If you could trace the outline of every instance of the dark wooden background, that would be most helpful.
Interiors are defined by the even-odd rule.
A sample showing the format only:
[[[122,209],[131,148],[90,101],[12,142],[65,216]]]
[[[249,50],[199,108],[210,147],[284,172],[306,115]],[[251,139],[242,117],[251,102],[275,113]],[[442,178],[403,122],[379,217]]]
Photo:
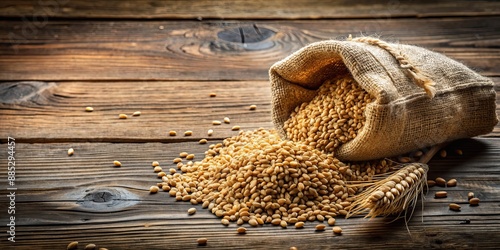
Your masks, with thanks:
[[[454,142],[448,146],[448,158],[434,158],[430,163],[429,177],[457,178],[459,186],[452,188],[434,188],[426,195],[423,210],[419,204],[409,224],[410,235],[402,220],[389,224],[387,219],[337,218],[337,222],[344,230],[343,236],[333,236],[330,226],[326,232],[314,232],[315,223],[307,223],[302,230],[280,228],[269,225],[249,229],[247,235],[236,235],[234,224],[224,228],[217,217],[200,207],[194,216],[187,216],[188,203],[176,202],[164,192],[150,196],[148,189],[159,181],[151,167],[151,161],[159,161],[164,168],[175,167],[170,161],[182,151],[193,152],[199,161],[208,146],[197,144],[198,139],[205,138],[207,129],[214,128],[211,144],[238,133],[230,130],[232,125],[240,125],[243,129],[272,128],[270,113],[270,89],[267,71],[272,64],[311,42],[329,39],[343,39],[349,35],[376,35],[386,40],[423,46],[460,61],[493,80],[500,91],[500,3],[493,1],[382,1],[376,4],[371,1],[285,1],[157,1],[5,0],[0,2],[0,189],[0,249],[64,249],[70,241],[79,241],[81,250],[88,242],[111,249],[286,249],[295,245],[298,249],[377,248],[461,248],[484,249],[500,247],[500,126],[488,135]],[[7,140],[9,136],[16,139],[16,243],[8,242]],[[472,190],[481,200],[479,207],[469,207],[466,194]],[[168,130],[176,130],[179,134],[188,129],[194,132],[193,137],[167,136]],[[211,120],[231,117],[231,125],[211,126]],[[449,191],[448,199],[435,200],[432,193],[439,190]],[[142,116],[118,120],[119,113],[130,114],[141,110]],[[451,212],[447,206],[451,201],[462,205],[462,212]],[[209,238],[208,246],[198,247],[195,240],[201,237]],[[123,165],[120,169],[112,166],[113,159],[121,161]],[[68,148],[75,148],[75,156],[67,157]],[[94,106],[94,113],[83,112],[86,106]],[[250,104],[258,105],[256,111],[247,110]],[[454,153],[455,148],[463,150],[463,157]],[[217,98],[209,98],[209,92],[217,92]],[[471,224],[461,224],[468,219]]]

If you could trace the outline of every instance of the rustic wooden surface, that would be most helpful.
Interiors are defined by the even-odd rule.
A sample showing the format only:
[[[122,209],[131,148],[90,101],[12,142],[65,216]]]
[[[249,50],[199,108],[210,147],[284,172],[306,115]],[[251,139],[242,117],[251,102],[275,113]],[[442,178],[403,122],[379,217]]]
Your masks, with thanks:
[[[336,218],[345,233],[335,237],[330,231],[314,232],[315,223],[306,223],[304,230],[283,229],[269,225],[249,229],[247,235],[236,235],[234,224],[224,228],[216,217],[200,207],[194,216],[187,216],[188,203],[176,201],[165,192],[149,195],[148,188],[159,181],[151,167],[151,162],[157,160],[165,168],[174,167],[171,161],[181,151],[193,152],[199,160],[208,145],[197,144],[198,139],[208,138],[212,144],[237,133],[229,128],[239,124],[243,129],[272,128],[270,94],[267,71],[271,64],[310,42],[356,34],[376,34],[387,40],[419,45],[443,53],[468,65],[494,80],[496,91],[500,92],[500,4],[488,1],[442,1],[438,3],[401,3],[395,12],[389,3],[371,5],[366,2],[355,5],[341,0],[334,4],[279,1],[265,1],[275,7],[262,8],[263,0],[231,4],[221,1],[196,1],[188,8],[176,1],[155,2],[105,1],[93,5],[85,1],[23,1],[0,2],[0,228],[7,231],[7,137],[16,138],[16,243],[8,242],[6,232],[0,239],[0,249],[64,249],[70,241],[80,241],[80,249],[90,242],[111,249],[287,249],[293,245],[299,249],[376,248],[393,249],[412,248],[495,249],[500,242],[500,124],[492,133],[478,138],[460,140],[449,144],[447,158],[435,157],[430,163],[429,177],[457,178],[459,185],[453,188],[432,188],[425,196],[424,208],[419,203],[408,226],[410,235],[402,219],[390,224],[387,219]],[[50,4],[59,3],[45,22],[27,19]],[[471,190],[482,200],[478,207],[469,207],[466,195]],[[226,116],[231,117],[231,125],[212,126],[211,120],[221,120]],[[448,190],[448,199],[434,200],[433,193],[439,190]],[[451,212],[447,206],[451,201],[462,205],[462,212]],[[197,247],[196,238],[209,238],[208,246]],[[182,131],[194,130],[193,137],[182,136]],[[112,167],[113,160],[122,161],[122,168]],[[118,120],[119,113],[127,113],[130,119]],[[173,137],[167,135],[168,130],[176,130],[180,135]],[[212,137],[206,137],[206,131],[211,128],[216,131]],[[141,117],[131,117],[133,111],[142,111]],[[75,148],[75,155],[68,157],[67,149]],[[257,104],[257,111],[247,109],[250,104]],[[454,153],[455,149],[463,149],[463,157]],[[94,112],[84,112],[86,106],[94,107]],[[216,92],[218,97],[210,98],[209,92]],[[471,224],[461,224],[468,219]]]

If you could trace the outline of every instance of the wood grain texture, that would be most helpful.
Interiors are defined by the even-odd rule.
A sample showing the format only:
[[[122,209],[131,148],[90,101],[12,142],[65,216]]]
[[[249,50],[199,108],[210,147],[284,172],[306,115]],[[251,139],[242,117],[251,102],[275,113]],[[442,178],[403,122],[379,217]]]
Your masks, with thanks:
[[[270,111],[271,107],[270,83],[264,81],[218,82],[203,81],[199,82],[133,82],[62,82],[56,83],[34,82],[0,83],[0,96],[6,100],[0,103],[0,141],[5,141],[9,135],[19,141],[40,142],[75,141],[110,142],[152,142],[197,141],[202,138],[224,138],[237,134],[237,131],[231,131],[232,126],[237,125],[244,129],[255,129],[261,127],[272,128]],[[212,125],[213,120],[222,121],[225,116],[231,118],[231,124]],[[183,136],[185,130],[193,130],[193,136]],[[176,130],[178,135],[174,137],[167,135],[170,130]],[[118,119],[120,113],[128,114],[128,119]],[[214,129],[213,136],[207,137],[207,129]],[[94,112],[84,112],[87,106],[94,107]],[[137,117],[131,116],[134,111],[141,111],[141,115]],[[257,105],[257,110],[249,111],[249,105]],[[209,97],[210,92],[215,92],[217,97]]]
[[[302,249],[316,248],[398,249],[405,248],[469,248],[492,249],[500,243],[500,239],[496,236],[500,231],[500,216],[498,212],[500,201],[500,170],[497,164],[500,160],[500,139],[461,139],[449,145],[449,153],[446,159],[435,158],[430,163],[429,177],[457,178],[459,186],[451,188],[431,188],[425,197],[425,205],[422,211],[419,203],[409,224],[410,237],[402,220],[387,225],[388,219],[377,218],[372,220],[357,218],[346,219],[337,218],[337,224],[343,228],[343,236],[333,236],[330,226],[325,232],[315,232],[314,227],[318,222],[308,222],[303,230],[283,229],[269,225],[253,228],[247,225],[248,232],[245,236],[235,234],[236,225],[222,226],[219,219],[197,205],[198,211],[194,216],[188,216],[186,210],[194,205],[184,202],[176,202],[163,191],[151,196],[147,189],[158,181],[150,163],[157,159],[164,168],[172,167],[171,161],[181,151],[194,152],[198,158],[208,146],[192,142],[172,143],[84,143],[16,144],[16,188],[17,224],[15,249],[63,249],[70,241],[78,241],[82,244],[92,243],[111,249],[197,249],[196,238],[207,237],[210,243],[204,248],[217,249],[287,249],[292,245]],[[99,191],[114,193],[113,197],[105,201],[98,199],[88,200],[88,195]],[[481,200],[480,206],[472,207],[466,204],[468,191],[474,191]],[[434,191],[448,190],[448,199],[433,199]],[[462,212],[449,211],[448,205],[451,201],[462,205]],[[3,148],[0,152],[0,164],[5,167],[7,153]],[[0,240],[0,249],[12,246],[3,236]],[[0,199],[0,211],[6,211],[7,204],[5,199]],[[6,195],[6,182],[1,182],[0,196]],[[124,165],[120,168],[112,167],[113,160],[120,160]],[[75,148],[75,154],[69,158],[66,153],[69,147]],[[7,176],[5,168],[0,168],[0,178],[4,180]],[[452,153],[455,148],[463,149],[463,157]],[[2,215],[0,223],[6,224],[8,220]],[[471,224],[459,224],[466,219],[470,220]]]
[[[413,19],[388,19],[268,21],[116,21],[48,21],[37,26],[30,22],[0,20],[0,79],[5,81],[32,80],[40,81],[85,80],[267,80],[269,67],[274,63],[306,45],[312,42],[330,39],[343,39],[350,34],[357,35],[375,35],[389,41],[418,45],[444,54],[463,63],[487,76],[499,76],[500,50],[498,46],[500,25],[500,16],[488,17]],[[233,32],[236,40],[242,35],[234,30],[253,31],[254,27],[271,30],[275,34],[269,37],[262,33],[264,40],[248,43],[235,42],[220,38],[219,32]]]
[[[53,1],[47,0],[5,0],[0,3],[0,16],[17,18],[21,16],[41,16],[45,15],[51,18],[116,18],[139,19],[163,18],[174,19],[205,19],[209,18],[218,19],[308,19],[331,18],[384,18],[409,17],[460,16],[498,15],[500,11],[500,6],[497,2],[483,1],[439,1],[380,1],[376,3],[366,0],[353,2],[345,0],[330,1],[326,0],[314,1],[299,0],[289,1],[282,0],[274,1],[266,1],[262,0],[250,1],[209,0],[184,2],[172,0],[157,1],[149,0],[134,1],[130,0],[124,1],[119,0],[101,1],[67,0],[57,0]]]
[[[22,142],[164,142],[197,141],[202,138],[223,139],[238,133],[231,130],[232,126],[238,125],[247,130],[263,127],[268,129],[273,128],[271,117],[271,88],[267,81],[225,81],[221,82],[209,81],[194,82],[186,81],[158,82],[133,81],[129,82],[22,82],[0,83],[0,125],[0,141],[6,142],[8,135]],[[231,124],[212,125],[213,119],[222,121],[225,116],[231,118]],[[497,125],[487,137],[500,137],[500,125]],[[500,87],[500,78],[493,77],[498,92]],[[175,130],[178,134],[175,138],[167,135],[169,130]],[[128,120],[117,119],[120,113],[128,114]],[[194,134],[188,137],[182,135],[185,130],[192,130]],[[500,114],[500,93],[497,98],[497,114]],[[207,129],[214,129],[214,136],[207,137]],[[85,112],[86,106],[93,106],[94,112]],[[253,104],[257,105],[257,110],[250,111],[248,107]],[[134,111],[142,111],[141,116],[132,117]],[[209,97],[210,92],[215,92],[217,97]]]

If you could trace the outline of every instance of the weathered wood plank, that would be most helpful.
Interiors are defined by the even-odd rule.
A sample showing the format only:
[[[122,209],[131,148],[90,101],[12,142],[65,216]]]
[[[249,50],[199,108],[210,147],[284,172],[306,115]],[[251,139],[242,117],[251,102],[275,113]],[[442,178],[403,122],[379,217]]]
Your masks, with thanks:
[[[426,196],[425,205],[422,211],[419,204],[409,224],[411,238],[401,220],[387,225],[387,220],[380,218],[369,220],[358,218],[344,219],[338,218],[337,222],[344,230],[343,236],[333,236],[330,230],[323,232],[315,232],[314,227],[318,222],[308,222],[303,230],[281,228],[268,225],[256,228],[249,227],[246,235],[235,234],[236,225],[222,226],[215,216],[197,206],[200,210],[193,216],[188,216],[185,211],[194,205],[184,202],[176,202],[164,192],[153,195],[148,194],[149,186],[154,185],[158,180],[150,165],[152,160],[159,160],[163,167],[175,166],[169,162],[181,151],[189,151],[199,156],[208,147],[193,142],[173,143],[84,143],[16,144],[16,244],[10,244],[4,236],[0,240],[0,248],[5,249],[13,246],[17,249],[46,249],[63,248],[71,241],[78,241],[82,244],[93,243],[112,249],[146,248],[151,249],[196,249],[196,238],[206,237],[210,240],[206,248],[217,249],[281,249],[293,246],[303,249],[313,246],[317,248],[355,248],[359,249],[378,248],[397,249],[413,247],[476,248],[494,248],[500,243],[500,239],[496,236],[500,231],[500,214],[498,214],[500,173],[500,139],[462,139],[447,147],[450,152],[446,159],[433,159],[430,163],[429,177],[457,178],[459,186],[452,188],[432,188]],[[479,207],[469,207],[466,203],[466,194],[473,190],[481,200]],[[448,199],[433,199],[433,192],[443,189],[449,192]],[[6,144],[0,144],[4,149],[0,150],[0,164],[5,167],[7,157]],[[115,195],[106,200],[99,200],[99,196],[88,196],[99,191],[103,193],[109,192]],[[447,206],[451,201],[462,205],[462,212],[450,211]],[[7,211],[7,200],[3,197],[0,201],[0,211]],[[0,196],[6,197],[6,183],[1,181]],[[124,164],[121,168],[112,167],[112,162],[116,158]],[[69,158],[66,153],[68,147],[75,147],[75,154]],[[4,180],[7,176],[6,168],[0,168],[0,178]],[[463,149],[463,157],[451,152],[456,148]],[[1,215],[0,223],[7,224],[7,218]],[[459,224],[466,219],[470,220],[471,224]]]
[[[376,3],[367,0],[354,2],[348,1],[330,1],[326,0],[314,1],[297,0],[291,1],[280,0],[276,1],[227,1],[208,0],[187,2],[173,0],[155,1],[146,0],[138,1],[126,1],[114,0],[108,1],[60,0],[54,1],[44,0],[40,1],[32,0],[7,0],[0,3],[0,16],[17,18],[21,16],[31,17],[66,18],[112,18],[143,19],[159,18],[178,19],[205,19],[209,18],[222,19],[267,19],[271,18],[278,19],[308,19],[331,18],[384,18],[409,17],[460,16],[498,15],[500,11],[499,3],[486,1],[476,1],[472,4],[468,1],[384,1]]]
[[[290,21],[122,21],[48,21],[39,27],[32,25],[28,22],[0,20],[0,80],[170,80],[267,80],[269,68],[272,64],[311,42],[335,38],[344,39],[349,34],[380,35],[383,39],[422,46],[447,55],[462,62],[488,76],[499,76],[498,67],[500,60],[500,50],[497,45],[499,40],[500,17],[474,17],[468,18],[424,19],[368,19],[346,20]],[[241,38],[246,38],[246,32],[251,38],[242,43]]]
[[[57,83],[31,82],[0,83],[0,140],[5,142],[8,135],[20,141],[29,142],[150,142],[194,141],[207,137],[207,129],[214,129],[214,134],[211,138],[226,138],[238,133],[231,130],[232,126],[239,125],[244,129],[272,128],[271,115],[271,90],[267,81],[178,82],[133,82],[61,82]],[[212,120],[223,120],[224,116],[231,118],[231,124],[212,125]],[[500,137],[500,124],[486,137]],[[193,136],[187,137],[182,135],[185,130],[193,130]],[[168,130],[176,130],[179,134],[174,137],[168,136]],[[120,113],[128,114],[129,118],[125,120],[117,119]],[[130,116],[136,111],[142,111],[141,117]],[[85,112],[86,106],[93,106],[94,112]],[[248,107],[253,104],[257,105],[257,110],[250,111]],[[497,104],[497,114],[500,114],[500,94]],[[494,77],[497,88],[500,84],[500,78]],[[212,98],[208,96],[211,91],[218,95]]]
[[[270,103],[270,83],[261,81],[229,82],[122,82],[118,83],[96,82],[70,82],[58,83],[28,82],[11,84],[7,83],[0,83],[0,97],[3,101],[0,105],[0,116],[2,125],[0,129],[0,140],[5,141],[8,135],[20,141],[43,142],[70,141],[101,141],[122,142],[181,141],[217,138],[225,138],[238,133],[231,130],[232,126],[239,125],[244,129],[255,129],[261,127],[271,128]],[[225,116],[231,118],[231,124],[212,125],[213,119],[222,121]],[[193,136],[187,137],[182,133],[187,130],[193,130]],[[178,135],[174,137],[167,135],[170,130],[176,130]],[[117,117],[122,113],[128,114],[129,118],[124,120]],[[214,129],[214,135],[208,138],[207,129]],[[84,112],[87,105],[94,108],[94,112]],[[131,116],[134,111],[142,111],[141,115],[137,117]],[[252,111],[248,107],[253,104],[257,105],[257,109]],[[217,97],[209,97],[210,92],[215,92]]]

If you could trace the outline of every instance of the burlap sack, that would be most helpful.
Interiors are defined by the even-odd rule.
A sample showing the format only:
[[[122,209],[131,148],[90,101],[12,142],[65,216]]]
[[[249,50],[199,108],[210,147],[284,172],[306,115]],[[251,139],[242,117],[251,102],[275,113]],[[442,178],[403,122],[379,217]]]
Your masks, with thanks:
[[[270,76],[272,92],[272,114],[275,127],[285,137],[283,125],[295,107],[304,102],[309,102],[316,94],[317,90],[325,81],[349,74],[368,92],[376,98],[375,102],[368,104],[365,111],[366,123],[356,138],[337,148],[334,153],[339,160],[352,161],[371,160],[403,154],[425,147],[448,141],[490,133],[498,121],[496,114],[495,93],[492,81],[476,73],[462,64],[444,56],[419,47],[407,45],[386,43],[378,39],[365,37],[344,41],[329,40],[310,44],[270,67]]]

